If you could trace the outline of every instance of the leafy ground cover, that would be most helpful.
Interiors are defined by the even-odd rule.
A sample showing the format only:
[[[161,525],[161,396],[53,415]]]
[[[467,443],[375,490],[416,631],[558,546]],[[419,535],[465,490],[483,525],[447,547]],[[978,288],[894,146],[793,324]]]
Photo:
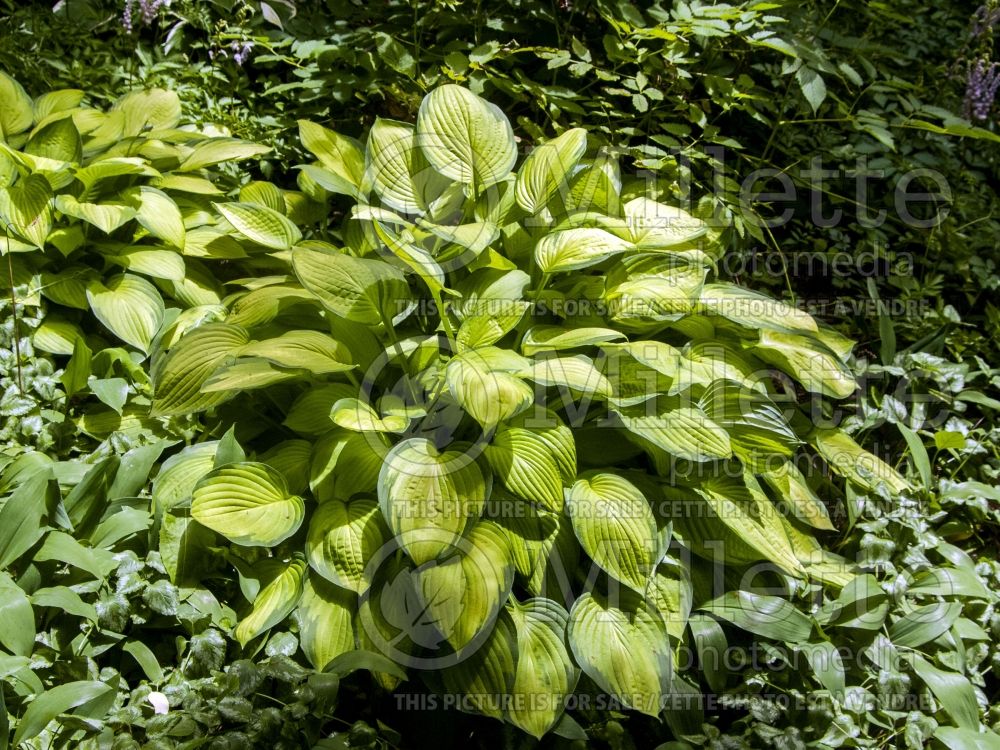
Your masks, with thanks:
[[[0,744],[35,747],[421,747],[430,735],[443,745],[656,747],[997,747],[998,590],[997,379],[995,115],[989,97],[997,8],[853,3],[633,6],[626,4],[332,4],[74,3],[6,8],[3,21],[0,168],[4,261],[0,578]],[[906,183],[935,197],[908,203]]]

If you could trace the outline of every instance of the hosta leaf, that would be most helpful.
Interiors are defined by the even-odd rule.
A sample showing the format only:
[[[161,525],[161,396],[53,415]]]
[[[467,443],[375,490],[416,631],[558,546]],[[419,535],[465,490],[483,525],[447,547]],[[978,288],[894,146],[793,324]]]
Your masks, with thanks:
[[[517,153],[512,129],[506,117],[498,108],[458,85],[449,84],[436,87],[423,99],[418,113],[416,131],[418,144],[431,165],[442,174],[456,181],[473,185],[475,193],[500,181],[508,175],[515,164]]]
[[[816,495],[809,486],[806,479],[792,461],[790,461],[761,475],[763,479],[775,492],[779,499],[779,504],[786,504],[796,518],[815,528],[826,530],[835,530],[824,503]]]
[[[597,264],[612,256],[626,252],[633,247],[630,243],[602,229],[591,227],[582,227],[551,232],[542,237],[538,242],[534,251],[535,262],[543,273],[556,273],[580,269]]]
[[[185,249],[186,235],[184,221],[179,208],[172,198],[160,190],[145,185],[130,190],[125,197],[126,202],[136,210],[136,220],[153,236],[161,239],[180,250]]]
[[[260,461],[276,469],[285,477],[290,493],[299,494],[305,491],[309,483],[311,459],[313,446],[310,441],[299,439],[292,439],[279,442],[260,455]]]
[[[221,392],[235,392],[265,388],[271,385],[306,375],[304,370],[282,369],[261,358],[241,358],[219,368],[201,387],[202,392],[207,394]]]
[[[310,572],[304,584],[302,595],[296,611],[299,625],[299,635],[303,651],[314,668],[321,671],[335,658],[356,648],[353,621],[356,604],[355,595],[351,592],[334,585]]]
[[[655,399],[614,410],[622,426],[639,439],[679,458],[695,461],[708,461],[732,456],[732,447],[728,433],[696,406],[683,406],[681,398],[661,396]]]
[[[380,470],[389,448],[389,442],[382,434],[353,432],[338,427],[322,435],[315,443],[310,479],[310,485],[315,496],[322,502],[331,498],[349,498],[359,492],[375,492]]]
[[[808,439],[817,451],[835,472],[869,491],[876,492],[881,484],[885,484],[894,495],[912,489],[908,481],[888,464],[873,454],[865,450],[845,432],[839,429],[815,429]]]
[[[542,385],[568,388],[575,392],[604,399],[612,396],[612,387],[610,382],[597,368],[591,358],[581,354],[567,357],[552,357],[541,359],[532,364],[531,368],[521,373],[524,377]]]
[[[17,81],[7,74],[0,70],[0,130],[5,138],[21,133],[31,127],[33,119],[32,101],[23,88]]]
[[[493,472],[511,492],[525,500],[537,503],[554,512],[561,512],[563,505],[563,476],[567,473],[574,477],[576,469],[576,453],[572,433],[567,427],[552,420],[547,424],[541,419],[537,420],[538,426],[533,428],[531,418],[509,425],[501,426],[484,452]]]
[[[78,163],[82,157],[82,143],[79,132],[75,126],[71,117],[62,117],[47,124],[33,132],[25,148],[26,153],[57,161]]]
[[[84,97],[84,91],[77,89],[60,89],[37,96],[33,104],[34,118],[36,122],[40,122],[50,115],[75,109],[79,106]]]
[[[239,356],[263,358],[281,367],[305,369],[318,375],[347,371],[353,369],[352,357],[346,346],[320,331],[297,330],[288,332],[277,338],[252,342],[243,346],[239,351]]]
[[[410,289],[401,271],[384,261],[356,258],[339,253],[301,247],[296,247],[292,254],[292,267],[302,285],[314,294],[327,309],[349,320],[368,325],[376,325],[389,321],[406,310],[411,300]]]
[[[349,195],[358,196],[364,172],[364,154],[360,143],[353,139],[306,120],[298,120],[299,134],[303,145],[319,159],[324,168],[336,175],[343,183],[343,190],[338,191]]]
[[[303,392],[292,405],[286,416],[284,425],[303,435],[320,435],[336,427],[330,417],[333,405],[342,399],[356,397],[359,389],[345,383],[329,383],[315,386]]]
[[[733,284],[720,282],[704,285],[699,302],[708,310],[746,328],[785,331],[816,332],[818,327],[813,317],[791,305],[763,294],[746,289]]]
[[[16,233],[39,248],[43,248],[52,226],[52,221],[50,203],[53,197],[52,189],[45,177],[38,174],[32,174],[20,180],[11,187],[0,189],[0,219],[11,225]]]
[[[310,566],[325,578],[341,587],[362,593],[370,583],[365,574],[366,565],[385,543],[386,537],[377,502],[366,498],[359,498],[346,503],[337,499],[329,499],[321,503],[312,516],[306,542],[306,553]]]
[[[578,172],[573,179],[565,207],[566,213],[579,212],[596,212],[610,216],[618,216],[620,212],[621,175],[617,159],[605,150],[602,150],[595,159]]]
[[[208,441],[187,447],[163,462],[153,482],[152,493],[154,509],[159,512],[167,511],[182,504],[188,500],[198,482],[214,468],[218,441]]]
[[[579,597],[569,613],[568,638],[576,661],[587,675],[604,691],[614,696],[624,705],[651,716],[658,716],[664,705],[664,697],[669,692],[672,675],[669,639],[665,624],[660,615],[637,595],[622,588],[617,606],[601,595],[588,592]]]
[[[54,354],[67,355],[73,355],[76,339],[84,337],[83,331],[76,325],[67,321],[49,317],[35,330],[32,336],[32,343],[36,349]]]
[[[628,232],[628,237],[639,250],[661,250],[668,249],[691,242],[706,234],[708,228],[705,223],[682,209],[666,205],[644,197],[632,199],[623,206]]]
[[[430,441],[412,437],[396,445],[386,456],[378,481],[378,495],[382,513],[402,547],[418,565],[429,561],[449,550],[479,516],[489,493],[489,485],[473,458],[457,450],[439,452]]]
[[[449,362],[446,370],[448,386],[452,395],[467,413],[483,426],[495,425],[514,416],[525,409],[532,403],[534,396],[533,389],[521,379],[507,372],[494,368],[488,354],[489,349],[480,349],[465,352],[455,357]]]
[[[564,184],[585,152],[587,143],[587,132],[582,128],[573,128],[532,150],[518,171],[515,190],[515,194],[518,205],[531,214],[537,214]]]
[[[516,673],[517,645],[516,630],[508,613],[502,609],[487,640],[469,656],[456,664],[441,671],[441,679],[446,691],[463,696],[462,709],[470,708],[480,714],[502,720]]]
[[[247,203],[215,203],[215,207],[222,215],[238,232],[252,241],[267,248],[278,250],[289,250],[302,239],[301,233],[296,225],[284,215],[264,206]]]
[[[243,646],[287,618],[298,603],[302,594],[307,568],[305,561],[299,557],[295,557],[288,564],[278,563],[280,570],[271,573],[271,580],[262,586],[253,603],[253,607],[250,613],[239,622],[234,634],[238,642]]]
[[[99,204],[79,201],[70,194],[63,194],[56,197],[55,205],[58,210],[67,216],[79,219],[95,226],[108,235],[137,216],[135,209],[126,205],[115,203],[109,203]]]
[[[693,590],[691,578],[686,565],[665,559],[657,568],[646,593],[648,600],[660,614],[666,624],[668,632],[672,638],[679,640],[683,638],[692,607],[693,599]]]
[[[143,278],[129,274],[124,274],[110,278],[106,285],[96,281],[88,285],[87,296],[93,313],[104,326],[119,338],[144,352],[148,352],[151,341],[162,323],[165,309],[163,300],[154,286]]]
[[[334,424],[345,429],[357,432],[403,432],[409,424],[409,418],[401,415],[389,415],[382,418],[372,407],[357,398],[346,398],[340,400],[333,405],[330,412],[330,417]]]
[[[534,598],[521,603],[511,600],[507,609],[514,623],[517,636],[517,663],[512,692],[512,696],[525,696],[527,700],[513,700],[508,718],[514,725],[539,739],[554,727],[578,681],[579,673],[570,656],[566,641],[566,633],[569,616],[567,611],[550,599]]]
[[[753,352],[762,359],[780,367],[808,390],[836,398],[847,398],[858,388],[853,373],[837,355],[816,338],[812,336],[792,334],[766,330],[761,332],[759,343],[753,347]]]
[[[773,465],[769,459],[776,456],[791,457],[794,448],[800,441],[778,407],[764,394],[746,384],[727,380],[718,380],[708,387],[699,401],[700,408],[709,418],[728,433],[733,451],[738,458],[750,467],[759,463]]]
[[[613,329],[589,327],[568,330],[561,326],[538,325],[531,328],[525,333],[521,343],[521,350],[524,355],[530,356],[547,351],[559,351],[590,346],[626,338],[624,334]]]
[[[201,388],[221,365],[247,343],[248,335],[242,327],[219,323],[214,323],[201,326],[184,336],[167,354],[153,371],[154,393],[151,413],[155,416],[165,416],[202,411],[231,398],[234,394],[225,392],[203,393]]]
[[[147,129],[156,130],[173,128],[179,123],[181,115],[181,106],[179,97],[176,92],[155,88],[147,90],[138,90],[130,92],[114,103],[113,110],[122,112],[124,116],[123,135],[128,136],[135,136]]]
[[[253,181],[243,186],[239,192],[239,203],[249,203],[263,206],[282,214],[286,214],[286,203],[285,196],[281,189],[272,183],[264,181]]]
[[[711,613],[743,629],[762,637],[792,643],[802,643],[808,640],[812,631],[812,620],[788,601],[780,597],[757,594],[741,590],[729,592],[705,604],[701,605],[700,609]]]
[[[264,464],[249,462],[240,462],[226,465],[214,470],[198,482],[193,492],[192,517],[238,545],[273,547],[296,532],[303,521],[305,509],[302,497],[288,495],[285,480],[279,472]]]
[[[455,548],[449,557],[429,562],[419,567],[415,572],[416,591],[421,602],[428,622],[433,623],[439,634],[457,650],[487,635],[510,591],[513,581],[513,571],[508,544],[501,530],[490,521],[480,520]]]
[[[213,138],[198,143],[187,156],[179,167],[179,171],[188,172],[227,161],[241,160],[266,153],[271,150],[269,147],[233,138]]]
[[[573,528],[582,548],[594,562],[616,579],[641,593],[645,590],[660,555],[660,543],[657,525],[648,500],[636,486],[621,476],[609,473],[589,473],[575,482],[567,495],[567,509],[573,523]]]
[[[418,148],[412,125],[378,117],[369,132],[367,144],[364,180],[361,188],[364,194],[374,193],[383,204],[395,210],[410,214],[425,214],[434,200],[442,195],[451,182],[431,168],[422,150]]]

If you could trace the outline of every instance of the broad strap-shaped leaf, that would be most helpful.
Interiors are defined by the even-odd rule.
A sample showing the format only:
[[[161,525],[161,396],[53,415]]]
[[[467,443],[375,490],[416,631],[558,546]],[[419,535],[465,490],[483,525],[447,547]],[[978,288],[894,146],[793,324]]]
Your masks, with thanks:
[[[517,154],[512,128],[506,117],[497,107],[458,85],[448,84],[435,88],[423,99],[418,112],[416,131],[417,141],[429,163],[442,174],[461,183],[472,185],[476,193],[504,179],[514,167]]]
[[[626,338],[624,334],[613,329],[592,327],[568,329],[562,326],[544,325],[537,325],[527,330],[521,342],[521,350],[524,355],[531,356],[543,352],[568,350],[596,345]]]
[[[136,209],[118,202],[96,203],[80,201],[70,194],[65,193],[55,197],[55,208],[65,215],[91,224],[106,234],[110,234],[136,217]]]
[[[253,603],[253,609],[239,622],[234,634],[238,642],[243,646],[287,618],[295,608],[301,597],[307,569],[306,563],[299,555],[286,563],[273,560],[265,560],[258,564],[269,569],[262,575],[267,582],[263,584]]]
[[[572,480],[576,474],[576,451],[572,431],[551,414],[537,417],[522,416],[499,428],[484,453],[494,473],[512,493],[523,499],[540,505],[555,512],[562,511],[564,499],[563,482]]]
[[[303,238],[297,226],[284,215],[265,206],[249,203],[215,203],[215,207],[224,218],[241,234],[253,242],[273,250],[289,250]]]
[[[381,260],[357,258],[340,253],[313,248],[297,247],[292,251],[292,267],[301,284],[314,294],[327,309],[349,320],[368,325],[377,325],[391,320],[407,310],[413,297],[403,274],[399,269]]]
[[[348,371],[354,369],[351,354],[346,346],[324,333],[310,330],[293,330],[276,338],[252,342],[242,347],[239,352],[239,356],[248,357],[260,357],[280,367],[305,369],[314,374],[319,375]]]
[[[202,392],[201,388],[228,358],[235,357],[238,350],[248,342],[248,333],[242,327],[221,323],[213,323],[198,327],[180,339],[159,362],[153,372],[154,394],[151,412],[153,416],[167,416],[202,411],[232,398],[233,393],[223,391],[208,393]]]
[[[815,336],[765,330],[760,333],[759,343],[753,347],[753,352],[764,361],[776,365],[790,375],[808,390],[835,398],[845,398],[857,391],[857,383],[851,370],[840,357]]]
[[[566,357],[547,357],[536,360],[529,369],[520,374],[541,385],[560,388],[569,388],[572,392],[602,399],[612,396],[612,385],[600,371],[590,357],[580,354]]]
[[[861,447],[852,437],[842,430],[834,429],[816,429],[809,435],[809,441],[817,451],[835,472],[868,491],[876,492],[883,483],[894,495],[913,489],[907,480],[883,460]]]
[[[428,562],[418,568],[414,574],[416,589],[428,621],[434,624],[443,638],[458,651],[478,639],[482,640],[488,633],[509,594],[513,581],[514,570],[507,540],[500,528],[488,520],[479,520],[464,539],[458,542],[449,557]]]
[[[316,670],[322,671],[337,657],[356,648],[353,620],[357,606],[355,593],[334,585],[310,571],[306,577],[295,616],[299,626],[299,636],[303,652]]]
[[[386,535],[377,502],[366,498],[358,498],[346,503],[337,499],[329,499],[319,505],[311,519],[306,542],[306,553],[310,566],[323,577],[341,587],[362,593],[370,583],[366,577],[366,565],[386,542]]]
[[[163,300],[156,288],[143,278],[128,273],[110,278],[106,285],[96,280],[87,286],[87,296],[93,313],[104,326],[119,338],[144,352],[148,352],[150,343],[162,324],[165,309]]]
[[[730,457],[733,453],[730,439],[727,432],[695,405],[683,405],[682,398],[661,396],[632,406],[618,408],[614,412],[618,420],[641,444],[647,443],[678,458],[695,461],[708,461]]]
[[[586,150],[587,134],[583,128],[573,128],[532,150],[518,171],[515,190],[515,194],[518,205],[530,214],[535,214],[545,207],[555,193],[566,186],[567,177],[571,174]]]
[[[588,472],[575,482],[567,494],[567,509],[573,523],[573,528],[582,548],[594,562],[614,578],[640,593],[644,592],[660,555],[660,540],[657,525],[649,501],[637,487],[622,476],[606,472]]]
[[[658,613],[636,594],[621,589],[617,607],[605,596],[588,592],[579,597],[569,613],[568,639],[576,661],[587,675],[604,691],[614,696],[624,705],[651,716],[657,716],[664,707],[664,698],[669,693],[672,676],[670,645],[666,625]]]
[[[728,433],[734,454],[747,465],[754,466],[758,463],[769,465],[768,459],[777,456],[790,457],[795,447],[800,441],[778,407],[767,395],[745,383],[740,383],[729,380],[718,380],[711,384],[699,400],[699,406],[705,414]]]
[[[628,227],[628,237],[639,250],[666,250],[689,243],[705,235],[708,229],[706,223],[680,208],[666,205],[644,197],[638,197],[624,204],[625,221]]]
[[[298,120],[299,134],[303,145],[319,159],[324,168],[336,176],[343,185],[337,192],[358,197],[364,173],[365,157],[361,144],[354,139],[340,134],[307,120]]]
[[[219,467],[200,480],[193,491],[192,516],[200,523],[212,529],[234,543],[246,546],[274,547],[296,532],[304,519],[305,507],[301,497],[288,494],[285,479],[278,471],[264,464],[253,462],[238,462]]]
[[[245,159],[260,155],[271,151],[270,147],[245,141],[235,138],[210,138],[196,144],[178,168],[180,172],[190,172],[220,163]]]
[[[513,701],[508,714],[509,721],[532,736],[540,738],[553,728],[562,714],[568,697],[575,688],[580,673],[570,657],[566,636],[569,615],[566,610],[550,599],[534,598],[521,603],[511,599],[506,609],[513,620],[517,636],[517,663],[512,692],[513,696],[527,696],[527,700]]]
[[[762,637],[790,643],[802,643],[808,640],[812,631],[812,620],[787,600],[780,597],[758,594],[748,591],[738,590],[729,592],[699,607],[703,610],[709,612],[743,629]]]
[[[815,320],[808,314],[791,305],[761,293],[749,290],[730,283],[717,282],[703,286],[700,302],[709,311],[747,328],[783,331],[815,332],[819,329]]]
[[[613,256],[629,251],[633,247],[631,243],[602,229],[594,227],[580,227],[551,232],[543,236],[538,242],[534,251],[535,262],[542,272],[548,274],[582,269],[599,263]]]
[[[451,359],[446,369],[448,386],[451,394],[467,413],[482,425],[488,427],[509,419],[527,408],[533,402],[534,392],[530,386],[502,365],[498,365],[492,347],[465,352]]]
[[[113,690],[111,686],[100,680],[66,682],[45,690],[32,701],[18,722],[12,743],[14,747],[19,747],[24,742],[32,740],[42,733],[50,723],[57,721],[60,715],[103,697]]]
[[[429,440],[412,438],[398,443],[386,456],[378,481],[378,497],[382,513],[401,546],[418,565],[428,562],[453,548],[457,540],[480,516],[491,486],[472,457],[458,450],[439,452]]]

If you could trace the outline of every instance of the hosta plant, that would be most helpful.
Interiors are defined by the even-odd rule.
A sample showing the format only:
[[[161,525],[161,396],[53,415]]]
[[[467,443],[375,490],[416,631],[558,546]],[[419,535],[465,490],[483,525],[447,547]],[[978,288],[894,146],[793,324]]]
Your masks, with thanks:
[[[249,648],[290,617],[306,657],[320,670],[359,651],[385,687],[419,675],[434,689],[467,697],[461,707],[509,722],[537,737],[553,730],[573,736],[573,721],[562,712],[573,691],[603,691],[627,708],[667,719],[680,733],[700,726],[697,716],[669,706],[670,696],[695,689],[673,664],[676,650],[688,643],[702,650],[726,644],[719,620],[781,642],[827,641],[818,622],[775,593],[835,595],[855,577],[848,562],[823,549],[820,532],[834,528],[805,458],[818,455],[854,486],[873,493],[904,492],[907,480],[836,428],[832,405],[856,389],[849,364],[851,343],[796,308],[714,277],[721,230],[701,211],[676,207],[647,181],[623,179],[616,157],[590,143],[584,130],[570,130],[521,157],[505,114],[462,87],[446,84],[424,98],[415,124],[378,119],[363,144],[310,122],[299,123],[303,143],[317,159],[299,170],[302,191],[320,201],[338,193],[354,203],[338,230],[307,240],[273,205],[245,199],[219,207],[233,227],[266,252],[269,272],[237,279],[219,317],[194,319],[154,364],[151,415],[224,414],[236,431],[180,450],[164,464],[153,486],[162,553],[174,580],[193,586],[211,556],[236,566],[247,600],[235,636]]]
[[[83,90],[52,91],[33,99],[10,77],[0,72],[0,218],[4,285],[19,304],[46,305],[47,314],[31,335],[35,350],[70,359],[63,381],[68,396],[89,393],[95,402],[80,415],[81,430],[101,439],[115,431],[147,436],[163,432],[164,424],[149,420],[149,360],[187,327],[199,321],[219,319],[225,314],[222,266],[241,258],[249,263],[268,250],[238,232],[239,216],[229,213],[227,193],[239,184],[234,162],[264,153],[269,148],[182,124],[180,101],[175,93],[160,89],[129,92],[106,111],[87,106]],[[266,203],[291,228],[287,213],[300,220],[309,213],[310,201],[299,192],[282,192],[269,183],[256,182],[243,185],[240,200]]]

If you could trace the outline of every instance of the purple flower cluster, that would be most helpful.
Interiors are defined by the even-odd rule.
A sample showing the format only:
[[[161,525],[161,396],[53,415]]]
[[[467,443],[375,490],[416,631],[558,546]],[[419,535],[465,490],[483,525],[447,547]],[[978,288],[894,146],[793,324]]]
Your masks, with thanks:
[[[138,9],[138,19],[142,26],[148,26],[152,24],[161,8],[169,4],[169,0],[126,0],[121,19],[121,26],[127,33],[132,34],[136,18],[136,12]]]
[[[254,46],[253,42],[248,40],[243,42],[233,41],[230,46],[234,62],[241,67],[249,58]]]
[[[964,105],[964,114],[967,119],[983,121],[987,120],[998,91],[1000,87],[1000,63],[987,61],[981,58],[970,64],[968,69]]]
[[[972,18],[971,37],[975,39],[990,30],[1000,22],[1000,7],[984,4],[977,9]]]

